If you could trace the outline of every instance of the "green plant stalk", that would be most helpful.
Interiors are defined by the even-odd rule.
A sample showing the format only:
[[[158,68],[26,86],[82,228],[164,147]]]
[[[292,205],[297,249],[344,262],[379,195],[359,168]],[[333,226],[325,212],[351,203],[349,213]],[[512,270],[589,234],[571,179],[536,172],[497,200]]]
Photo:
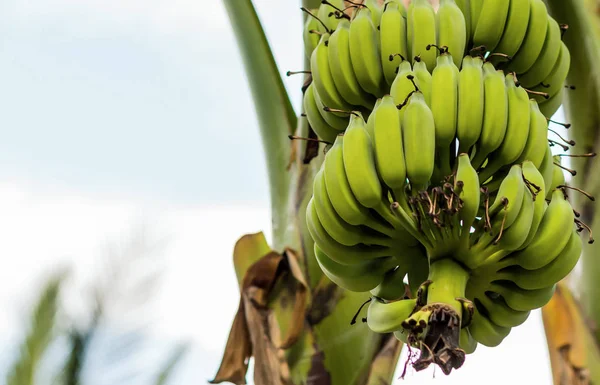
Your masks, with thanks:
[[[559,22],[570,25],[563,38],[571,53],[571,66],[567,83],[576,86],[576,90],[565,90],[565,107],[568,122],[572,124],[569,134],[577,143],[572,153],[600,152],[600,101],[598,95],[600,88],[600,69],[597,65],[600,61],[600,23],[594,2],[581,0],[547,0],[550,11]],[[581,262],[582,279],[572,282],[587,316],[600,324],[600,287],[597,283],[600,272],[600,242],[592,245],[584,244]],[[600,164],[600,158],[571,158],[573,168],[579,172],[572,180],[571,184],[582,189],[595,196],[600,198],[600,179],[595,175]],[[600,229],[600,211],[597,206],[578,193],[573,192],[569,194],[576,209],[582,213],[581,219],[593,228]],[[595,333],[597,341],[600,341],[600,328]]]
[[[446,304],[452,307],[460,317],[462,311],[462,304],[455,298],[464,298],[467,282],[469,278],[469,273],[457,263],[449,258],[436,261],[430,265],[430,270],[428,279],[432,281],[427,288],[427,304],[440,303]]]
[[[223,0],[234,31],[245,67],[250,87],[255,103],[268,172],[270,189],[274,248],[281,251],[285,245],[284,236],[288,222],[287,209],[290,175],[287,168],[289,162],[291,147],[288,135],[293,134],[297,123],[297,119],[283,83],[267,40],[251,0]]]

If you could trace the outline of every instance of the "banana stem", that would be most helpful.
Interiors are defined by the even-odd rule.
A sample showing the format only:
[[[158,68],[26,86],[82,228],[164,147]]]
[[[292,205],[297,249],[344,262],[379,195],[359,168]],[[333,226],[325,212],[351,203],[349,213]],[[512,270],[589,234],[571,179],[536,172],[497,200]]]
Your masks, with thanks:
[[[468,271],[463,268],[460,264],[449,258],[445,258],[434,262],[430,266],[429,278],[428,279],[432,281],[427,290],[427,304],[441,303],[451,306],[457,313],[460,318],[462,311],[462,307],[461,302],[457,301],[456,298],[464,298],[466,286],[470,275]]]

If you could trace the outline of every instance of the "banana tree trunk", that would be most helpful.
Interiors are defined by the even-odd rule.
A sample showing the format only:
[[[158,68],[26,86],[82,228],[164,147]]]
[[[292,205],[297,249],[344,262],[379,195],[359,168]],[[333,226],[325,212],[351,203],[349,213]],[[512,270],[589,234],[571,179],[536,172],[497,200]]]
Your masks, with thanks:
[[[239,384],[245,383],[248,357],[253,356],[255,360],[254,381],[256,385],[298,384],[321,385],[390,385],[402,345],[392,335],[382,336],[370,331],[366,324],[359,322],[351,326],[351,321],[363,303],[370,297],[366,294],[348,292],[336,286],[323,275],[314,257],[313,243],[306,227],[305,211],[312,192],[312,180],[324,158],[323,147],[316,149],[314,143],[287,138],[291,134],[301,137],[312,136],[305,118],[296,118],[251,0],[224,0],[245,66],[257,111],[270,182],[273,231],[273,245],[267,245],[262,234],[249,235],[241,238],[234,251],[234,258],[241,294],[240,306],[232,327],[221,366],[212,383],[227,381]],[[318,7],[320,0],[303,0],[303,6],[310,8]]]

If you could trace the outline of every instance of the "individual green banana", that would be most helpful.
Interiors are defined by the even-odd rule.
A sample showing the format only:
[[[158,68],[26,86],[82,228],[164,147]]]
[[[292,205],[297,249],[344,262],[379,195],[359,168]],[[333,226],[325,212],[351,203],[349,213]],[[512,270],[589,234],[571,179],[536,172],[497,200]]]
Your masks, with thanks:
[[[556,258],[545,266],[535,270],[527,270],[517,265],[507,267],[499,271],[496,276],[500,279],[512,281],[521,288],[527,290],[536,290],[546,288],[558,282],[568,275],[578,262],[582,249],[582,241],[579,234],[573,229],[567,244]]]
[[[574,219],[574,214],[571,205],[565,198],[562,190],[558,189],[553,192],[551,201],[542,219],[535,237],[528,247],[516,253],[511,257],[522,267],[529,270],[533,270],[538,269],[546,265],[555,259],[568,242],[572,231],[564,231],[573,227]]]
[[[385,246],[390,244],[390,238],[375,232],[367,232],[360,227],[349,224],[339,217],[330,200],[323,175],[323,168],[315,176],[313,186],[313,203],[319,220],[328,234],[337,242],[345,246],[354,246],[359,244],[376,245],[381,245]]]
[[[533,91],[547,93],[551,97],[552,97],[563,91],[565,81],[569,71],[571,58],[570,53],[565,44],[561,42],[559,56],[550,73],[546,79],[541,83],[533,88]],[[541,95],[533,95],[533,98],[540,102],[547,101]]]
[[[437,42],[440,47],[447,47],[447,51],[452,55],[455,67],[460,68],[466,45],[468,39],[467,35],[465,17],[455,0],[441,0],[436,14],[437,32]]]
[[[305,21],[303,31],[303,40],[306,58],[310,60],[312,53],[317,46],[319,42],[320,38],[319,34],[313,32],[319,32],[319,28],[320,24],[317,19],[311,16],[307,16]],[[310,11],[314,14],[318,11],[316,9]]]
[[[467,56],[463,59],[462,68],[459,74],[458,91],[457,133],[459,144],[459,153],[468,153],[470,149],[478,140],[482,130],[484,111],[484,101],[483,60],[479,57],[475,57]]]
[[[362,89],[352,66],[350,52],[350,22],[343,18],[339,23],[336,29],[332,34],[329,40],[328,53],[329,64],[331,69],[331,73],[336,87],[342,97],[349,103],[353,105],[359,105],[371,109],[373,108],[374,98]]]
[[[493,52],[501,39],[507,19],[509,10],[509,3],[513,1],[524,1],[522,0],[486,0],[482,2],[481,11],[478,18],[473,37],[473,44],[476,46],[482,46],[486,47],[487,51]]]
[[[324,162],[324,174],[326,186],[331,201],[336,211],[343,220],[350,224],[355,225],[366,224],[371,218],[368,208],[361,205],[357,200],[352,191],[346,175],[343,158],[343,146],[344,136],[338,136],[335,141],[331,149],[327,152]]]
[[[314,250],[316,259],[321,269],[327,277],[337,285],[347,290],[357,292],[365,292],[370,290],[377,286],[381,281],[385,273],[386,269],[390,269],[394,262],[393,258],[382,258],[364,262],[353,265],[345,265],[337,263],[328,256],[315,243]]]
[[[541,112],[538,105],[535,101],[530,100],[530,110],[529,135],[524,149],[516,162],[522,162],[528,160],[532,161],[536,168],[540,168],[545,157],[547,144],[547,132],[548,123],[545,117]]]
[[[495,216],[498,220],[491,219],[498,222],[492,226],[500,228],[500,221],[504,221],[504,229],[509,228],[513,223],[519,214],[523,200],[523,196],[526,188],[523,179],[522,168],[520,164],[516,164],[511,167],[509,172],[500,185],[496,198],[493,203],[489,208],[489,213],[497,213]],[[505,199],[509,202],[505,206]]]
[[[459,72],[457,67],[454,63],[451,55],[446,52],[437,57],[437,64],[432,74],[431,99],[431,111],[433,115],[435,126],[435,142],[437,149],[439,160],[439,164],[442,171],[446,175],[450,173],[451,153],[451,144],[455,140],[457,123],[458,90]]]
[[[413,187],[425,186],[431,178],[433,174],[435,159],[435,125],[432,112],[426,104],[422,93],[416,91],[410,98],[405,110],[402,125],[406,168],[408,177]]]
[[[482,130],[476,146],[476,153],[472,161],[473,166],[477,168],[481,167],[488,155],[502,144],[506,131],[508,116],[508,101],[504,76],[503,71],[497,71],[490,62],[486,62],[483,66],[484,78],[484,114]]]
[[[394,191],[403,191],[406,181],[406,171],[400,114],[392,96],[386,94],[383,98],[378,108],[373,111],[374,119],[374,145],[376,165],[378,173],[381,179],[388,187]]]
[[[402,329],[402,322],[412,314],[416,307],[416,299],[405,299],[393,302],[385,303],[373,297],[369,306],[367,316],[367,324],[371,330],[377,333],[389,333]]]
[[[385,9],[382,15],[379,35],[381,48],[381,62],[385,79],[388,85],[391,85],[396,77],[396,72],[402,60],[408,59],[407,46],[406,20],[402,13],[406,13],[403,3],[399,1],[390,1],[385,4]]]
[[[518,74],[522,74],[528,71],[538,59],[543,47],[548,27],[548,16],[546,6],[542,0],[530,0],[531,5],[528,28],[524,39],[519,49],[508,64],[508,69]]]
[[[406,295],[406,286],[404,282],[404,279],[406,275],[406,266],[397,266],[397,267],[385,273],[382,280],[379,285],[370,291],[372,296],[388,301],[393,301],[401,299]]]
[[[507,74],[505,80],[508,103],[508,116],[505,135],[500,147],[489,156],[488,163],[481,174],[481,179],[486,180],[502,167],[514,163],[523,152],[527,144],[529,133],[530,112],[529,97],[527,91],[521,87],[517,86],[512,74]]]
[[[432,76],[430,72],[429,72],[425,63],[418,57],[414,57],[415,62],[413,66],[413,72],[415,77],[416,83],[419,89],[423,95],[428,106],[431,106],[431,98]]]
[[[480,196],[481,198],[479,179],[477,172],[471,165],[468,154],[463,153],[458,156],[457,168],[455,178],[455,189],[463,203],[463,206],[459,212],[459,215],[462,222],[461,227],[461,238],[463,243],[468,242],[471,227],[475,221],[480,204]],[[457,186],[460,182],[462,186]]]
[[[397,76],[391,86],[390,94],[393,98],[395,104],[400,105],[404,103],[406,99],[411,93],[415,91],[415,87],[411,81],[408,77],[410,76],[415,77],[410,61],[402,61],[400,64]],[[400,109],[400,118],[402,122],[405,110],[405,107]]]
[[[372,142],[366,129],[366,124],[360,114],[355,113],[350,116],[350,123],[344,135],[343,148],[343,159],[347,177],[354,195],[360,204],[366,207],[373,208],[380,204],[383,194],[381,183],[378,178]]]
[[[500,249],[507,251],[512,251],[517,250],[522,247],[527,238],[532,226],[534,216],[535,206],[533,194],[525,187],[522,203],[518,214],[514,222],[504,230],[497,244]]]
[[[437,50],[429,46],[437,44],[436,35],[436,17],[434,9],[428,0],[414,0],[410,3],[407,15],[408,17],[409,41],[408,39],[409,50],[411,57],[420,56],[425,63],[429,71],[432,72],[436,64]]]
[[[500,327],[510,328],[518,326],[525,322],[529,316],[530,311],[517,311],[511,308],[499,297],[493,300],[486,295],[481,295],[476,298],[487,311],[489,320]]]
[[[315,101],[313,85],[311,83],[304,93],[303,102],[304,111],[310,126],[320,139],[332,143],[334,142],[339,132],[328,124],[323,118]]]
[[[383,95],[382,88],[384,81],[383,70],[381,65],[378,38],[378,33],[371,19],[371,11],[367,8],[361,7],[356,11],[355,16],[350,25],[350,38],[349,43],[352,66],[359,82],[363,90],[379,98]]]
[[[381,5],[378,0],[364,0],[362,4],[363,4],[363,6],[368,8],[371,12],[371,17],[373,24],[377,30],[378,29],[379,29],[381,21],[383,10],[383,9]]]
[[[512,328],[503,327],[499,326],[494,323],[486,316],[482,314],[476,307],[474,316],[470,326],[469,327],[469,331],[475,340],[485,346],[490,347],[498,346],[510,332]]]
[[[510,3],[506,22],[502,36],[499,43],[495,48],[495,52],[501,53],[511,57],[517,53],[526,35],[529,22],[530,10],[531,9],[530,0],[511,0]]]
[[[313,52],[311,59],[311,70],[313,78],[313,83],[317,92],[325,106],[336,109],[347,110],[351,110],[351,105],[347,103],[336,88],[329,63],[327,46],[330,35],[325,32],[321,37],[320,41],[317,47]],[[344,114],[334,113],[337,115],[344,116]]]
[[[516,284],[511,281],[494,281],[490,286],[490,291],[498,294],[502,296],[510,308],[519,311],[528,311],[543,307],[551,298],[554,292],[554,285],[545,288],[534,290],[526,290],[519,288]]]
[[[538,58],[529,70],[523,74],[519,75],[519,80],[524,87],[533,87],[544,81],[550,74],[559,56],[561,49],[561,29],[558,23],[552,18],[548,18],[548,24],[545,42]]]
[[[528,183],[530,183],[530,189],[535,192],[533,217],[527,238],[519,248],[522,249],[528,246],[534,238],[538,229],[547,207],[547,203],[545,202],[546,192],[546,186],[543,175],[540,172],[531,161],[524,161],[522,165],[523,176]]]

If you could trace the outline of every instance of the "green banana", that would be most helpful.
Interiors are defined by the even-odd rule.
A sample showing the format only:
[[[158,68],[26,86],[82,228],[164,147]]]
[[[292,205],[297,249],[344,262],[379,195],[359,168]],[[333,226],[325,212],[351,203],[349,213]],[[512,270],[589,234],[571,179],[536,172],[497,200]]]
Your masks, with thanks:
[[[436,14],[437,32],[437,42],[440,47],[447,47],[447,51],[453,56],[454,64],[459,69],[465,52],[467,40],[467,35],[465,17],[455,0],[441,0]]]
[[[349,103],[353,105],[359,105],[371,109],[373,108],[374,98],[362,89],[352,66],[350,52],[350,23],[347,19],[342,19],[329,39],[328,52],[329,63],[334,83],[341,96]]]
[[[548,27],[548,16],[546,6],[542,0],[530,0],[531,5],[528,28],[524,39],[519,49],[508,64],[508,69],[518,74],[522,74],[528,71],[538,59],[543,47]]]
[[[483,60],[479,57],[475,57],[467,56],[463,59],[462,68],[459,74],[458,93],[457,130],[457,135],[459,142],[459,153],[468,153],[471,147],[476,143],[480,136],[483,123],[484,109],[484,101]]]
[[[550,73],[543,82],[533,88],[533,91],[547,93],[551,99],[552,98],[564,89],[564,83],[568,74],[570,67],[571,56],[569,51],[565,44],[561,42],[558,58],[553,67]],[[539,102],[547,101],[541,95],[533,95],[533,98]]]
[[[374,119],[374,147],[377,170],[381,179],[388,187],[394,191],[403,191],[406,181],[406,171],[400,114],[392,96],[386,94],[383,98],[378,108],[373,111]]]
[[[373,95],[378,98],[383,95],[382,88],[384,81],[383,71],[380,59],[380,50],[378,40],[378,33],[371,19],[371,11],[367,8],[361,7],[356,11],[355,16],[350,25],[350,33],[349,44],[351,60],[357,79],[363,90]]]
[[[463,203],[463,208],[459,211],[459,215],[462,222],[461,228],[462,228],[461,238],[463,243],[468,242],[471,227],[475,221],[480,204],[480,189],[479,178],[476,171],[471,165],[468,154],[463,153],[458,156],[457,169],[455,179],[455,189]],[[463,185],[457,186],[459,181]]]
[[[555,286],[553,285],[545,288],[534,290],[523,290],[511,281],[495,281],[490,284],[490,291],[498,294],[502,296],[510,308],[519,311],[528,311],[543,307],[551,298],[554,292]]]
[[[489,320],[500,327],[510,328],[518,326],[525,322],[529,316],[530,311],[516,311],[511,308],[499,297],[493,300],[486,295],[481,295],[476,298],[487,311]]]
[[[561,49],[561,29],[558,23],[552,18],[548,18],[548,26],[544,45],[538,58],[529,70],[523,74],[519,76],[519,80],[524,87],[533,87],[544,81],[549,76],[552,71],[553,67],[558,59]]]
[[[386,272],[378,286],[371,290],[370,289],[371,295],[380,299],[387,301],[393,301],[401,299],[406,295],[406,286],[404,282],[404,279],[406,275],[406,266],[397,266],[396,268]]]
[[[430,48],[430,45],[434,45],[437,43],[436,36],[436,17],[434,9],[428,0],[413,0],[409,6],[407,15],[408,19],[408,44],[411,57],[420,56],[425,63],[429,72],[432,72],[436,64],[437,50]]]
[[[501,39],[507,19],[509,10],[509,3],[513,1],[524,1],[522,0],[484,0],[481,9],[475,29],[473,37],[473,44],[476,46],[482,46],[486,47],[487,51],[493,52]]]
[[[366,129],[366,124],[361,115],[357,113],[353,113],[350,118],[350,123],[344,135],[343,148],[343,159],[347,177],[351,188],[354,195],[360,204],[366,207],[373,208],[380,204],[383,194],[381,183],[378,178],[372,142]]]
[[[530,99],[530,107],[529,134],[525,148],[517,160],[517,162],[522,162],[528,160],[532,161],[536,168],[540,168],[545,157],[547,144],[547,131],[548,123],[546,117],[540,112],[538,104],[534,101]]]
[[[431,97],[432,79],[432,75],[428,70],[426,64],[419,57],[415,57],[415,62],[413,66],[413,71],[416,83],[419,89],[423,95],[428,106],[431,106]]]
[[[522,249],[528,246],[534,238],[538,229],[547,207],[547,203],[545,202],[546,192],[546,186],[543,175],[542,175],[531,161],[525,161],[522,165],[523,176],[527,182],[531,184],[531,189],[535,191],[536,194],[534,202],[534,207],[533,216],[529,232],[526,239],[518,249]]]
[[[407,175],[413,187],[425,186],[431,178],[433,174],[435,159],[435,125],[432,112],[426,104],[422,93],[416,91],[410,98],[405,110],[402,123],[402,127]]]
[[[405,299],[393,302],[385,303],[373,297],[369,306],[367,316],[367,326],[373,331],[379,333],[388,333],[400,330],[405,319],[411,315],[417,306],[416,299]]]
[[[410,61],[402,61],[400,64],[397,76],[391,86],[390,94],[393,98],[395,104],[400,105],[404,103],[406,99],[415,89],[413,83],[409,80],[409,76],[415,77]],[[405,108],[401,108],[399,113],[401,122],[405,113]]]
[[[335,18],[335,12],[337,9],[341,9],[345,8],[345,4],[343,0],[330,0],[329,3],[331,4],[322,3],[319,8],[317,14],[318,19],[322,21],[327,28],[327,31],[321,23],[318,23],[318,30],[321,32],[330,32],[336,29],[341,19]]]
[[[476,307],[474,316],[470,327],[469,325],[469,330],[473,338],[479,343],[488,347],[494,347],[499,345],[510,332],[512,328],[498,326],[494,323],[486,316],[480,313]]]
[[[385,9],[382,15],[380,28],[381,62],[385,79],[388,85],[392,84],[396,77],[396,72],[402,60],[408,59],[407,46],[406,20],[404,15],[406,12],[403,2],[398,1],[390,1],[385,4]]]
[[[308,16],[305,21],[303,31],[303,40],[306,57],[309,61],[314,50],[317,46],[319,42],[320,38],[319,34],[312,32],[314,31],[318,32],[320,24],[316,18]],[[313,14],[318,10],[310,10]]]
[[[531,7],[530,0],[511,0],[509,6],[507,19],[502,36],[499,43],[495,48],[495,52],[501,53],[511,57],[517,53],[526,35],[529,21]]]
[[[476,153],[472,161],[473,166],[477,168],[481,167],[488,155],[502,144],[506,131],[508,115],[508,101],[504,76],[503,71],[497,71],[490,62],[486,62],[483,66],[484,78],[484,113],[482,130],[476,146]]]

